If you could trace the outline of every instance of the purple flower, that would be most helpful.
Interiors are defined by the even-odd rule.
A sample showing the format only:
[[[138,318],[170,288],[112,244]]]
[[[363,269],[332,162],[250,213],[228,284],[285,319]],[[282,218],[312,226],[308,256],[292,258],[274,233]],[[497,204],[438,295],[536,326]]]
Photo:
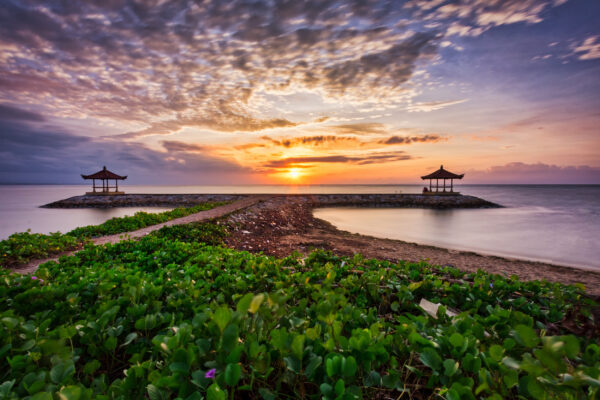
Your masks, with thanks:
[[[493,283],[490,283],[489,287],[490,285],[490,288],[493,288]]]
[[[36,280],[39,279],[35,276],[32,276],[31,278],[32,280]]]
[[[214,379],[216,374],[216,369],[212,368],[214,369],[211,369],[205,373],[205,378],[210,379]]]

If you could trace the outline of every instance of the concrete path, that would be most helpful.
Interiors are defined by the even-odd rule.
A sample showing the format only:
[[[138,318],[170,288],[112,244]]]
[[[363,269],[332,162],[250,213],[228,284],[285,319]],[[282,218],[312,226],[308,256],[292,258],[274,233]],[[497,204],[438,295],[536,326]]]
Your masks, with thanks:
[[[152,232],[160,229],[165,226],[169,226],[186,224],[208,220],[221,217],[231,213],[251,206],[267,199],[272,196],[266,195],[248,195],[248,196],[235,202],[211,209],[168,221],[160,224],[153,225],[134,231],[99,237],[90,241],[96,245],[101,245],[109,243],[117,243],[123,240],[137,239],[147,235]],[[24,274],[33,273],[42,264],[49,261],[58,261],[59,257],[67,255],[73,255],[80,250],[73,250],[75,251],[66,252],[50,258],[32,260],[28,263],[13,269],[14,272]]]

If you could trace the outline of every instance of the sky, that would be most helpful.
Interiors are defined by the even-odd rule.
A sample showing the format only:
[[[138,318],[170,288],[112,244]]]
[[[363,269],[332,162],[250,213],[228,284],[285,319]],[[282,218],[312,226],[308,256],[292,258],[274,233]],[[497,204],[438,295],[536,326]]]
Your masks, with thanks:
[[[128,176],[128,184],[377,184],[420,183],[420,177],[440,167],[465,175],[464,183],[600,183],[600,2],[596,0],[414,0],[406,1],[258,0],[136,1],[132,0],[56,1],[3,0],[0,10],[0,183],[83,183],[80,174],[91,174],[105,166],[115,173]]]

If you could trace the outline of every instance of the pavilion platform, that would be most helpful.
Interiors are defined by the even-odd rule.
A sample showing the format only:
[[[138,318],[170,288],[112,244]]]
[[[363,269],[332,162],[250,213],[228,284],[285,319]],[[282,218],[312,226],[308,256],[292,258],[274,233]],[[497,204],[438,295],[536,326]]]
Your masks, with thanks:
[[[314,208],[319,207],[354,207],[377,208],[418,208],[441,209],[476,208],[496,208],[501,206],[477,197],[453,193],[433,192],[429,194],[354,194],[350,193],[346,194],[129,194],[113,196],[106,196],[101,194],[77,196],[47,204],[41,207],[48,208],[103,208],[126,207],[189,207],[205,202],[236,201],[249,196],[276,197],[299,198]]]

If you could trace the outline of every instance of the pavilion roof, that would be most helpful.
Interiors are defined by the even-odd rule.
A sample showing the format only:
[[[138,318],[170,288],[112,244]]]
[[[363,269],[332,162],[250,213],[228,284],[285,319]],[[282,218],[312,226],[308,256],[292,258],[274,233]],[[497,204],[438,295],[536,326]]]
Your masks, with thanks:
[[[128,177],[126,176],[121,176],[114,173],[106,169],[105,165],[102,170],[90,175],[81,175],[83,179],[109,179],[124,180]]]
[[[440,169],[428,175],[420,177],[424,180],[427,179],[461,179],[465,176],[462,174],[458,175],[444,169],[442,164],[440,168]]]

